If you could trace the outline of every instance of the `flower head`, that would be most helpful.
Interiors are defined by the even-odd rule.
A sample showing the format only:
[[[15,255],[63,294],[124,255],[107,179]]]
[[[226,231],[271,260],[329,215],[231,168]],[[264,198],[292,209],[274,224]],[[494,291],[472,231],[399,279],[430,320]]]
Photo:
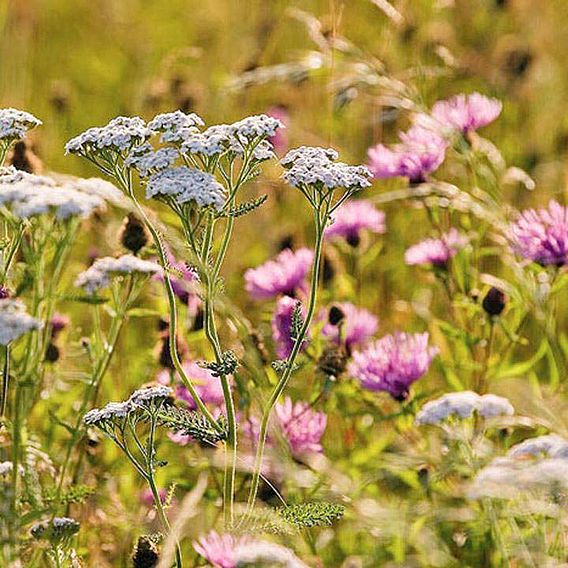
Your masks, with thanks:
[[[179,204],[184,204],[192,201],[200,207],[211,206],[220,211],[225,202],[225,190],[212,174],[193,168],[182,166],[160,171],[150,176],[146,185],[146,197],[149,199],[154,197],[159,198],[171,197]]]
[[[423,376],[428,370],[431,362],[438,352],[437,348],[428,346],[429,333],[411,334],[397,332],[393,335],[387,335],[371,344],[363,351],[353,353],[353,359],[348,368],[349,373],[360,382],[364,388],[374,391],[385,391],[398,400],[404,400],[408,395],[408,391],[411,384]]]
[[[301,248],[295,252],[289,249],[282,250],[275,259],[268,261],[254,269],[248,269],[245,273],[245,287],[250,296],[255,299],[265,299],[272,298],[280,294],[293,296],[297,290],[303,290],[306,284],[305,280],[313,261],[313,251],[306,248]]]
[[[327,417],[325,413],[321,412],[317,412],[312,409],[309,403],[298,401],[295,403],[287,396],[282,403],[276,405],[274,410],[275,414],[276,422],[288,444],[293,455],[298,456],[307,453],[319,453],[323,451],[321,440],[325,430],[327,422]]]
[[[7,299],[2,299],[0,302],[0,345],[6,345],[32,330],[39,329],[42,327],[42,322],[28,314],[25,310],[24,304],[17,300]]]
[[[272,333],[274,341],[276,345],[276,351],[277,355],[280,359],[284,359],[288,357],[292,351],[295,341],[291,336],[293,313],[299,301],[284,295],[278,300],[272,320]],[[301,312],[303,318],[305,315],[305,309],[301,305]],[[302,349],[306,347],[305,340],[302,345]]]
[[[468,239],[462,235],[453,227],[449,232],[444,234],[438,239],[427,239],[407,249],[405,253],[405,262],[409,265],[417,265],[430,264],[439,267],[444,267],[452,257],[456,255],[459,250],[467,245]]]
[[[158,172],[167,169],[175,162],[179,155],[178,151],[174,148],[169,147],[161,148],[155,151],[149,143],[146,143],[133,148],[125,160],[125,166],[134,168],[138,172],[141,177],[147,177],[149,174]]]
[[[250,546],[253,542],[251,538],[246,536],[234,536],[230,534],[219,534],[213,530],[206,535],[202,536],[196,541],[193,542],[193,546],[197,553],[207,560],[214,568],[237,568],[237,548],[241,546]]]
[[[0,140],[12,141],[24,138],[28,130],[30,130],[42,124],[43,122],[30,113],[12,108],[0,109]]]
[[[502,110],[502,103],[498,100],[493,98],[489,98],[479,93],[475,92],[469,95],[463,94],[457,95],[447,100],[439,101],[434,104],[431,111],[431,115],[435,119],[444,127],[461,132],[463,134],[476,130],[493,122],[500,114]]]
[[[187,134],[197,131],[197,127],[204,126],[204,121],[197,114],[193,113],[186,114],[180,110],[172,112],[159,114],[152,120],[148,123],[148,129],[154,133],[161,133],[161,142],[179,142],[183,140]]]
[[[414,124],[406,133],[400,134],[401,143],[390,147],[380,144],[368,149],[369,168],[375,178],[380,179],[395,177],[406,177],[413,183],[423,182],[429,174],[438,169],[444,160],[447,143],[440,135],[431,130]]]
[[[31,534],[36,540],[45,539],[49,540],[54,543],[70,538],[80,530],[80,523],[72,518],[64,517],[55,517],[51,520],[48,520],[34,524],[30,530]]]
[[[512,224],[509,230],[509,235],[513,248],[518,255],[542,265],[553,265],[562,266],[568,263],[568,208],[562,206],[555,201],[551,201],[546,209],[535,210],[531,209],[524,211],[520,216],[517,221]]]
[[[161,403],[172,395],[173,392],[171,388],[167,386],[160,385],[160,386],[145,387],[134,391],[128,400],[132,408],[141,407],[152,404],[156,402]]]
[[[130,400],[126,401],[118,402],[110,402],[100,409],[93,409],[86,413],[83,419],[84,423],[88,426],[98,426],[107,422],[112,422],[123,419],[133,410],[133,406]]]
[[[371,202],[364,200],[350,200],[341,206],[333,216],[333,223],[326,228],[325,232],[325,236],[330,239],[337,238],[343,238],[351,244],[357,244],[360,239],[360,233],[365,230],[382,235],[386,231],[385,222],[385,214],[381,211],[377,210]]]
[[[378,330],[378,318],[368,311],[362,308],[356,307],[353,303],[345,302],[336,305],[344,313],[344,317],[338,325],[328,322],[322,329],[322,334],[337,344],[344,343],[348,350],[356,346],[364,345]]]

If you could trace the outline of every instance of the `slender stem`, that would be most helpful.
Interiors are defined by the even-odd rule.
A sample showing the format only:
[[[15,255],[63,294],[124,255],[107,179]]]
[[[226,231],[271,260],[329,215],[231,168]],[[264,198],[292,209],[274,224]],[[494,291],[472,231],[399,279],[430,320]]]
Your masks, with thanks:
[[[0,417],[2,420],[5,416],[7,402],[9,383],[10,361],[10,350],[9,345],[5,345],[3,349],[5,354],[5,359],[4,363],[2,388],[0,406]]]
[[[259,432],[259,437],[252,482],[247,505],[247,514],[252,512],[258,491],[263,456],[265,447],[269,421],[272,410],[285,388],[294,369],[295,361],[300,351],[303,342],[314,315],[317,299],[317,294],[324,237],[324,231],[329,215],[329,203],[323,203],[314,212],[315,226],[316,230],[314,260],[312,270],[311,285],[306,316],[301,330],[296,340],[281,377],[271,395],[262,417]]]

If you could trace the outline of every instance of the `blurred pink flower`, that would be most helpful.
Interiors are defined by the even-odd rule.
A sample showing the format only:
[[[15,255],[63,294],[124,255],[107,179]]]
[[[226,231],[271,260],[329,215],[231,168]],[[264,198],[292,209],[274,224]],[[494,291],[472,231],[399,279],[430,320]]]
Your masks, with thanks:
[[[154,496],[149,488],[145,488],[141,493],[140,498],[143,504],[149,507],[154,507]],[[162,504],[164,504],[167,498],[168,494],[167,489],[159,489],[158,492]]]
[[[361,231],[366,230],[379,234],[383,234],[386,230],[385,223],[385,214],[374,206],[370,201],[364,200],[349,200],[339,208],[333,216],[333,223],[326,228],[325,235],[328,238],[343,238],[349,243],[355,245],[359,242]]]
[[[509,234],[514,251],[521,256],[542,265],[551,265],[562,266],[568,263],[568,208],[553,200],[549,203],[548,208],[539,210],[531,209],[524,211],[517,220],[510,227]]]
[[[255,299],[269,299],[281,294],[294,296],[296,291],[306,289],[306,277],[311,267],[313,259],[313,251],[306,248],[302,248],[295,251],[286,249],[279,253],[276,258],[268,261],[254,269],[248,269],[245,273],[245,287],[250,296]]]
[[[449,232],[442,235],[440,239],[427,239],[409,247],[405,253],[405,262],[409,265],[416,265],[431,264],[438,267],[443,267],[461,249],[467,245],[468,241],[467,237],[459,233],[455,228],[451,228]]]
[[[468,95],[464,94],[457,95],[447,100],[439,101],[434,104],[431,111],[431,115],[435,119],[444,127],[459,131],[464,134],[476,130],[493,122],[500,114],[502,110],[502,103],[498,100],[493,98],[489,98],[477,92]]]
[[[344,303],[334,304],[344,313],[344,320],[338,325],[334,325],[328,322],[322,329],[322,334],[339,345],[341,339],[348,349],[365,344],[369,338],[377,332],[379,326],[377,317],[365,309],[356,307],[353,303],[346,302]]]
[[[280,121],[284,126],[284,128],[278,128],[273,136],[268,138],[268,140],[272,145],[276,154],[282,154],[286,152],[288,148],[288,139],[287,130],[290,120],[289,114],[284,106],[274,106],[269,108],[266,114]]]
[[[272,331],[273,339],[275,343],[277,356],[281,359],[287,358],[292,351],[295,342],[291,336],[292,316],[296,305],[299,301],[284,295],[278,301],[276,305],[272,320]],[[301,310],[302,316],[305,316],[305,310],[302,305]],[[307,343],[305,340],[302,345],[302,349],[305,349]]]
[[[404,400],[408,395],[410,385],[424,375],[428,370],[432,360],[439,353],[437,348],[428,346],[429,333],[411,334],[397,332],[393,335],[387,335],[371,344],[363,351],[353,353],[353,361],[349,364],[348,372],[361,383],[363,387],[372,391],[385,391],[397,400]]]
[[[202,536],[197,540],[193,542],[193,546],[196,552],[200,555],[216,568],[236,568],[237,564],[236,551],[239,546],[249,546],[253,544],[253,539],[247,536],[234,536],[230,534],[220,534],[213,530],[206,535]]]

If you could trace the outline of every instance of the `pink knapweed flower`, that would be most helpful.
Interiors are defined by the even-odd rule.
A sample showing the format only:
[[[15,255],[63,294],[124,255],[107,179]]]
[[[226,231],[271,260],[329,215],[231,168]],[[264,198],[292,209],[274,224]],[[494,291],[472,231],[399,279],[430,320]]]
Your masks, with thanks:
[[[512,246],[516,253],[525,258],[533,261],[541,265],[553,265],[562,266],[568,263],[568,208],[553,200],[549,203],[548,208],[539,210],[531,209],[524,211],[520,216],[517,221],[512,224],[509,231]]]
[[[286,128],[287,128],[290,121],[289,113],[284,106],[273,106],[267,111],[267,115],[272,117],[280,121],[284,127],[278,128],[273,136],[272,136],[267,139],[271,144],[277,154],[281,154],[287,151],[288,147],[288,137]]]
[[[401,143],[388,147],[382,144],[369,148],[368,153],[369,160],[368,166],[374,177],[378,179],[397,177],[407,177],[411,183],[420,183],[425,181],[426,177],[440,166],[444,160],[447,143],[442,136],[432,130],[415,124],[409,131],[400,134]]]
[[[358,308],[354,304],[347,302],[335,304],[344,313],[344,320],[338,325],[334,325],[328,322],[322,329],[322,334],[338,344],[342,341],[349,351],[352,347],[364,345],[370,337],[376,333],[379,327],[378,318],[367,310],[363,308]]]
[[[467,245],[468,239],[453,227],[448,233],[444,234],[438,239],[427,239],[416,244],[407,249],[405,253],[405,262],[409,265],[416,265],[431,264],[438,267],[444,267],[452,257],[456,255],[458,251]]]
[[[379,210],[370,202],[366,200],[350,200],[341,206],[333,216],[333,223],[326,228],[325,233],[326,238],[343,238],[350,244],[355,246],[359,243],[360,235],[363,230],[367,230],[374,233],[381,234],[385,233],[386,229],[385,224],[385,213]]]
[[[255,299],[269,299],[281,294],[290,296],[294,296],[297,291],[306,290],[306,277],[311,267],[313,259],[313,251],[306,248],[302,248],[296,251],[286,249],[279,253],[276,258],[268,261],[254,269],[248,269],[245,273],[245,287],[250,296]]]
[[[449,99],[436,102],[433,106],[431,112],[432,117],[438,121],[443,127],[461,132],[463,134],[467,134],[491,123],[499,116],[502,110],[502,104],[499,100],[487,97],[477,92],[468,95],[464,94],[459,94]]]
[[[432,360],[438,354],[438,348],[428,346],[429,334],[425,333],[411,334],[398,332],[392,335],[387,335],[371,344],[363,351],[353,353],[353,359],[348,368],[350,375],[359,381],[364,388],[374,391],[385,391],[397,400],[404,400],[408,395],[410,385],[423,376],[428,370]]]
[[[206,535],[202,536],[197,540],[193,542],[193,546],[196,552],[206,559],[210,564],[216,568],[236,568],[237,564],[237,556],[236,552],[239,546],[249,546],[253,544],[253,539],[247,536],[236,536],[229,534],[220,534],[213,530]]]
[[[296,305],[299,301],[284,295],[277,302],[272,321],[272,334],[276,349],[277,356],[281,359],[287,358],[292,351],[295,342],[291,336],[292,316]],[[305,315],[305,310],[302,305],[301,311],[303,318]],[[305,340],[302,345],[303,350],[306,346]]]

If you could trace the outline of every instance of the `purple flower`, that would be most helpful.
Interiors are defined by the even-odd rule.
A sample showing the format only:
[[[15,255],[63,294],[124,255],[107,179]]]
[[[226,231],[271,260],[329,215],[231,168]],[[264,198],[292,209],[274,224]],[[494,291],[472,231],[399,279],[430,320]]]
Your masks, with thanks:
[[[193,546],[196,552],[204,558],[215,568],[236,568],[237,564],[237,549],[241,546],[248,546],[252,545],[253,541],[249,536],[234,536],[230,534],[219,534],[213,530],[206,535],[202,536],[196,541],[193,542]]]
[[[70,324],[70,320],[68,316],[59,313],[55,313],[51,320],[51,324],[52,336],[54,338]]]
[[[371,202],[364,200],[351,200],[342,205],[334,215],[334,222],[326,228],[325,232],[326,238],[344,238],[348,243],[356,245],[360,239],[360,232],[365,229],[378,234],[382,234],[386,232],[385,221],[385,214],[381,211],[377,210]]]
[[[467,134],[491,123],[499,116],[502,110],[502,104],[499,100],[487,97],[476,92],[468,95],[460,94],[455,96],[447,100],[439,101],[434,104],[431,111],[431,115],[435,119],[444,127],[461,132],[463,134]]]
[[[344,302],[337,305],[344,315],[344,320],[338,325],[334,325],[328,322],[322,329],[322,334],[339,345],[341,338],[348,350],[355,346],[360,346],[366,343],[368,339],[376,333],[378,329],[378,318],[364,308],[358,308],[352,303]]]
[[[311,267],[313,259],[313,251],[306,248],[302,248],[294,252],[289,249],[284,250],[274,259],[268,261],[254,269],[248,269],[245,273],[245,288],[251,297],[259,300],[272,298],[280,294],[294,296],[297,290],[306,290],[306,277]]]
[[[280,359],[284,359],[288,357],[292,351],[295,342],[291,336],[292,316],[296,305],[299,301],[284,295],[277,302],[272,321],[272,331],[273,339],[276,345],[276,351],[277,355]],[[305,316],[305,310],[302,305],[301,310],[302,316]],[[306,346],[307,342],[305,340],[302,345],[303,350]]]
[[[224,398],[220,380],[212,375],[210,371],[199,366],[196,362],[186,360],[183,364],[183,368],[186,374],[192,381],[195,386],[196,390],[204,403],[209,404],[215,407],[219,407],[224,404]],[[187,404],[190,409],[196,409],[196,404],[184,385],[178,385],[176,389],[176,396]],[[169,380],[170,371],[166,369],[159,373],[156,380],[161,384],[167,384]]]
[[[568,263],[568,209],[553,200],[549,204],[547,209],[530,209],[523,212],[517,221],[512,224],[509,231],[509,235],[512,242],[512,246],[516,253],[541,265],[553,265],[562,266]]]
[[[353,359],[348,368],[349,374],[358,380],[364,388],[374,391],[385,391],[397,400],[403,400],[407,397],[410,385],[424,375],[427,371],[433,358],[439,353],[437,348],[428,346],[429,333],[411,334],[397,332],[393,335],[387,335],[371,344],[363,351],[353,353]]]
[[[140,494],[140,498],[143,504],[149,507],[153,507],[155,502],[154,497],[152,492],[149,488],[145,488]],[[168,491],[162,488],[158,490],[159,497],[162,504],[165,504],[168,496]]]
[[[279,154],[286,152],[288,148],[288,138],[286,130],[289,123],[289,115],[285,107],[281,106],[274,106],[267,111],[267,115],[279,120],[284,126],[284,128],[278,128],[273,136],[267,139],[272,145],[276,153]]]
[[[199,281],[199,276],[195,270],[182,261],[178,261],[170,251],[166,250],[167,259],[171,268],[174,269],[170,273],[170,281],[175,295],[185,304],[187,304],[189,311],[192,316],[196,315],[201,304],[201,301],[196,292],[196,285]],[[160,272],[153,277],[158,281],[163,281],[163,274]]]
[[[326,427],[327,421],[327,417],[325,413],[321,412],[315,412],[307,402],[299,402],[293,403],[289,397],[286,397],[282,403],[275,406],[275,415],[276,421],[284,438],[286,439],[294,456],[299,456],[306,453],[321,453],[323,449],[320,442]]]
[[[379,179],[395,177],[407,177],[411,183],[419,183],[424,181],[427,175],[436,170],[444,162],[447,143],[443,137],[432,130],[419,125],[414,125],[408,132],[399,134],[402,143],[394,145],[390,148],[382,144],[369,148],[368,152],[369,162],[368,166],[374,177]]]
[[[462,248],[468,243],[468,239],[462,235],[453,227],[448,233],[442,235],[440,239],[427,239],[407,249],[405,253],[405,262],[409,265],[416,265],[431,264],[438,267],[444,267],[451,258]]]

